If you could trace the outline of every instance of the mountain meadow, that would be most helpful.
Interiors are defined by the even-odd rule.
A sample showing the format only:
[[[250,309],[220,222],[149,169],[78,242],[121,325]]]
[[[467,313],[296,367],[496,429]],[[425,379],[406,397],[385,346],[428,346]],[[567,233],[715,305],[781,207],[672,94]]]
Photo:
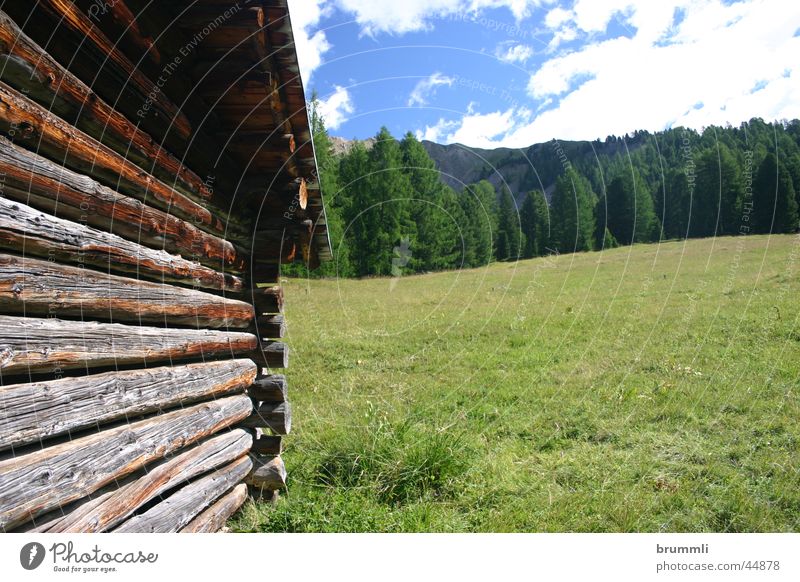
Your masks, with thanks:
[[[395,278],[287,280],[287,313],[293,362],[288,372],[295,411],[292,437],[285,439],[289,489],[276,505],[248,503],[231,525],[236,531],[343,532],[366,531],[684,531],[688,532],[797,531],[800,526],[800,336],[798,317],[800,238],[796,235],[754,235],[642,244],[590,253],[562,254],[462,270]]]
[[[286,271],[288,338],[296,360],[289,372],[296,412],[293,436],[287,440],[288,490],[276,506],[249,502],[231,525],[236,531],[590,531],[702,532],[797,531],[800,524],[800,363],[798,196],[800,192],[800,123],[767,124],[757,119],[736,128],[676,129],[593,142],[554,142],[520,150],[487,151],[419,142],[411,133],[397,141],[384,127],[369,143],[331,140],[311,108],[335,260],[310,273],[295,265]]]

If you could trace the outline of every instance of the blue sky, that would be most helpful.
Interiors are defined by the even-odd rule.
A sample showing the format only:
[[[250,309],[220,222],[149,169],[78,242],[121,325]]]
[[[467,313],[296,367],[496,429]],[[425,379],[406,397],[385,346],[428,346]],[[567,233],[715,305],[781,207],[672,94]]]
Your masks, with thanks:
[[[316,89],[331,134],[349,138],[373,136],[383,124],[397,137],[408,131],[440,143],[460,143],[475,147],[522,147],[552,139],[594,139],[641,129],[654,131],[677,125],[698,128],[712,124],[738,123],[757,116],[769,121],[800,117],[800,1],[746,0],[735,2],[707,0],[427,0],[289,0],[302,74],[307,92]]]

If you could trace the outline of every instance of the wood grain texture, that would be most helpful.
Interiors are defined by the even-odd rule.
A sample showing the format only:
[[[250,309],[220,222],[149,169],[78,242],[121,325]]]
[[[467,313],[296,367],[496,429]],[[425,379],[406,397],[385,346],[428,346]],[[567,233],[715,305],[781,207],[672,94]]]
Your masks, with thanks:
[[[45,373],[71,369],[153,363],[165,360],[172,361],[201,357],[228,356],[250,352],[257,343],[254,335],[240,332],[142,327],[114,324],[0,316],[0,374],[7,375],[23,373]]]
[[[254,400],[265,402],[278,403],[287,400],[288,388],[288,384],[285,376],[280,374],[258,376],[255,380],[252,385],[248,387],[247,392]]]
[[[195,172],[155,141],[152,137],[97,95],[94,90],[66,69],[21,30],[8,15],[0,11],[0,79],[12,86],[56,115],[85,132],[192,199],[224,209],[230,205]],[[211,209],[216,215],[232,218],[226,211]],[[129,32],[135,30],[136,20],[125,26]],[[237,227],[236,222],[231,222],[228,227]],[[117,10],[119,3],[111,10]]]
[[[246,479],[246,483],[260,489],[275,490],[285,489],[286,485],[287,472],[283,461],[280,456],[268,457],[270,456],[251,455],[253,462],[253,469]]]
[[[150,247],[191,258],[216,269],[240,272],[248,262],[230,242],[201,230],[193,224],[164,211],[149,206],[141,201],[119,193],[87,176],[72,171],[11,143],[8,139],[0,137],[0,174],[5,176],[4,195],[59,217],[88,225]],[[2,83],[0,83],[0,101],[2,98]]]
[[[113,531],[120,533],[169,533],[178,532],[196,516],[226,492],[242,481],[252,469],[253,461],[246,455],[232,463],[213,471],[208,475],[190,483],[150,509],[125,521]]]
[[[145,474],[132,476],[125,482],[107,492],[102,492],[77,507],[68,507],[63,510],[66,515],[57,520],[29,530],[33,532],[64,533],[87,533],[108,531],[125,520],[139,508],[165,492],[188,483],[191,479],[241,458],[250,448],[253,437],[241,428],[212,437],[172,457],[147,466]]]
[[[217,271],[164,251],[151,249],[112,234],[43,213],[22,203],[0,198],[0,248],[20,253],[24,256],[42,257],[54,261],[82,266],[88,265],[122,273],[134,273],[138,277],[174,282],[203,288],[239,292],[243,290],[243,281],[235,276]]]
[[[251,428],[267,427],[275,433],[279,435],[285,435],[289,434],[291,430],[292,416],[291,407],[288,401],[279,403],[263,403],[258,405],[251,415],[242,422],[240,426]]]
[[[24,128],[14,132],[14,140],[75,171],[89,175],[101,182],[131,196],[180,216],[215,234],[224,235],[226,226],[221,217],[217,217],[209,210],[143,170],[100,142],[59,118],[4,83],[0,82],[0,130],[7,132],[16,128]]]
[[[287,329],[284,316],[280,314],[260,315],[256,321],[257,335],[261,338],[282,338],[285,336]]]
[[[247,484],[239,484],[208,508],[194,518],[184,527],[180,531],[180,533],[214,533],[223,528],[228,520],[246,501],[248,494]]]
[[[104,373],[74,378],[0,386],[0,401],[3,405],[0,415],[0,450],[38,442],[43,439],[124,418],[131,418],[237,391],[243,392],[256,376],[256,365],[249,359],[233,360]]]
[[[119,479],[172,452],[187,446],[236,423],[247,416],[252,409],[252,401],[244,395],[237,395],[117,427],[37,451],[0,461],[0,530],[6,530],[25,523],[40,515],[91,494],[112,481]]]
[[[255,434],[251,451],[256,454],[273,456],[282,454],[282,436],[264,434],[264,429],[260,428],[253,429]]]
[[[247,328],[254,320],[253,305],[186,288],[123,277],[37,259],[20,257],[0,253],[0,312],[33,316],[50,316],[100,319],[122,323],[149,323],[216,328]]]

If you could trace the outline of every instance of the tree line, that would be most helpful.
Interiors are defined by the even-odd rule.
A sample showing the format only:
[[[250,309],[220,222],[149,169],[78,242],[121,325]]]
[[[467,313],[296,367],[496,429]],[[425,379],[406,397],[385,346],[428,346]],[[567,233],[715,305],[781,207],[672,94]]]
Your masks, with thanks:
[[[502,182],[499,191],[488,179],[454,189],[444,183],[422,144],[410,133],[396,140],[385,127],[378,132],[371,148],[358,141],[347,152],[337,155],[313,100],[309,110],[335,260],[318,268],[317,275],[360,276],[394,275],[482,266],[492,261],[510,261],[556,253],[580,252],[671,239],[758,233],[786,233],[798,231],[800,198],[800,121],[769,125],[757,118],[739,127],[710,127],[701,132],[679,127],[654,134],[640,132],[624,137],[611,136],[605,141],[623,141],[616,154],[577,157],[573,160],[561,155],[561,167],[555,183],[514,196]]]

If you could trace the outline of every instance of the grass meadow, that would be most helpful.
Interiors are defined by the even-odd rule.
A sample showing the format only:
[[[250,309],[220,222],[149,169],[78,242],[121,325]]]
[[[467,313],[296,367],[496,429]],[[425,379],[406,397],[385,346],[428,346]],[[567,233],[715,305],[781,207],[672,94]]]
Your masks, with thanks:
[[[289,280],[286,284],[291,363],[287,373],[294,412],[293,433],[284,440],[290,488],[276,506],[249,502],[230,524],[234,531],[283,532],[619,531],[678,532],[800,531],[800,235],[781,235],[680,241],[490,265],[485,268],[408,277],[359,280]]]

